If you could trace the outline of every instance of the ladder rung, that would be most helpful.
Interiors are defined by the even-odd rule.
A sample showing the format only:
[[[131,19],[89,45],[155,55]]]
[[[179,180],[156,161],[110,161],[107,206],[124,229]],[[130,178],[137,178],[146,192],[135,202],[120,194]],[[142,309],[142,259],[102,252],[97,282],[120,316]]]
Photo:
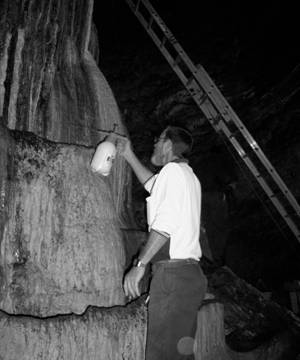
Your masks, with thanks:
[[[178,66],[182,59],[180,55],[178,54],[175,59],[174,62],[174,66]]]
[[[201,106],[202,106],[205,101],[207,100],[207,96],[203,93],[203,94],[198,93],[196,96],[198,97],[195,99],[198,105]]]
[[[162,41],[161,39],[160,47],[164,47],[167,39],[166,36],[163,36]]]
[[[203,94],[199,89],[195,89],[191,87],[192,88],[188,89],[190,93],[193,97],[195,97],[199,95],[200,95],[201,98],[203,95]]]
[[[153,21],[154,20],[152,15],[149,21],[147,26],[148,30],[152,27]]]
[[[221,120],[219,117],[214,117],[216,118],[211,119],[211,123],[212,122],[214,126],[218,126]]]

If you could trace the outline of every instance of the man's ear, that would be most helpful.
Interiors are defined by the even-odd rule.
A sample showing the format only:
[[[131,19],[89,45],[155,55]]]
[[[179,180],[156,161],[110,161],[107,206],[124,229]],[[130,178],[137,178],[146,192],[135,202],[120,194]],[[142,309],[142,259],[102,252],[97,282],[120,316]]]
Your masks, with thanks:
[[[171,152],[169,151],[173,151],[173,145],[171,140],[170,139],[166,139],[164,142],[163,146],[164,152],[165,154]]]

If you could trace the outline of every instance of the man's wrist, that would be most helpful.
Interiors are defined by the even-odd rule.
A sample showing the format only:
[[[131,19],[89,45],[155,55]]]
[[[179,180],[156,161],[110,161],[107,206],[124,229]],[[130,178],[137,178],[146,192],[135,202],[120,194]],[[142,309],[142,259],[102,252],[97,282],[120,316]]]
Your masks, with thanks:
[[[147,264],[143,263],[139,258],[136,258],[133,263],[133,266],[136,267],[140,267],[145,268]]]

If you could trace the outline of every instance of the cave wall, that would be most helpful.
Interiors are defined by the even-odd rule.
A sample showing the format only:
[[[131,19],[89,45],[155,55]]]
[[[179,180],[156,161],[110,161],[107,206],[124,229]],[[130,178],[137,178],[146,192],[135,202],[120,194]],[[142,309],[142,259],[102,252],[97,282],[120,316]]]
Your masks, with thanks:
[[[89,165],[93,150],[78,146],[49,142],[28,133],[13,131],[3,131],[0,138],[2,144],[1,159],[2,170],[1,174],[2,194],[0,229],[1,246],[0,250],[1,280],[0,308],[8,313],[27,314],[44,317],[58,314],[81,313],[90,305],[110,307],[116,305],[124,304],[124,294],[122,288],[122,280],[125,263],[125,255],[122,235],[108,180],[92,172]]]
[[[131,173],[123,158],[117,155],[111,175],[105,178],[92,172],[89,165],[96,145],[103,140],[114,127],[119,134],[126,134],[114,94],[98,66],[99,52],[97,32],[92,20],[93,0],[55,0],[51,1],[29,0],[3,0],[0,9],[0,245],[0,290],[1,328],[0,357],[9,359],[42,357],[51,359],[90,358],[143,358],[145,327],[142,313],[118,306],[125,304],[122,280],[126,264],[126,249],[133,248],[123,241],[134,241],[130,235],[134,222],[131,212]],[[95,306],[91,312],[89,306]]]
[[[89,52],[93,3],[91,0],[65,1],[55,1],[4,1],[1,7],[1,20],[0,29],[2,78],[1,83],[1,113],[4,117],[4,123],[11,129],[26,130],[34,132],[38,135],[58,141],[73,143],[79,142],[90,143],[91,134],[88,129],[98,121],[99,128],[106,123],[104,118],[95,119],[97,102],[86,76],[89,71],[85,67],[85,58]],[[64,103],[58,103],[56,109],[53,109],[56,97]]]
[[[9,316],[0,310],[0,354],[2,360],[15,360],[19,359],[26,360],[40,359],[47,360],[65,359],[80,360],[86,359],[97,360],[119,359],[128,360],[136,359],[143,360],[146,335],[146,311],[145,306],[140,304],[131,304],[128,308],[118,307],[110,309],[102,309],[91,307],[82,315],[58,316],[41,320],[36,318],[21,316]]]
[[[28,1],[4,0],[0,10],[0,115],[2,124],[13,130],[29,131],[41,137],[57,142],[94,146],[105,138],[108,131],[112,131],[116,124],[118,133],[126,134],[117,104],[111,89],[97,64],[99,52],[97,31],[92,21],[93,8],[94,4],[93,0],[62,0],[46,1],[32,0]],[[131,174],[123,158],[118,156],[110,179],[114,201],[122,227],[126,228],[133,220],[130,216],[130,192]]]

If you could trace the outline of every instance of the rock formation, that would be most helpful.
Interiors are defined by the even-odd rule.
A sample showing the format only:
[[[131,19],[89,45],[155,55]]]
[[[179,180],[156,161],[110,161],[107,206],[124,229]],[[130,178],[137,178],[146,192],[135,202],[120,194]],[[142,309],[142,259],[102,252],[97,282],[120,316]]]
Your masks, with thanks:
[[[96,29],[92,24],[93,1],[89,0],[21,1],[4,0],[1,7],[0,34],[0,116],[2,116],[2,124],[11,129],[30,131],[41,137],[57,142],[95,146],[117,125],[117,131],[122,134],[126,132],[113,94],[105,78],[97,66],[98,49]],[[127,189],[130,182],[130,174],[123,159],[118,158],[111,179],[114,199],[120,219],[128,219],[128,201],[124,201],[129,195]]]
[[[89,165],[93,150],[79,146],[59,144],[43,140],[29,133],[9,131],[13,134],[1,133],[1,144],[7,143],[7,147],[2,146],[1,157],[2,169],[1,176],[2,180],[1,261],[2,284],[0,305],[1,309],[9,313],[43,316],[84,312],[87,306],[95,305],[108,307],[124,303],[122,283],[125,261],[125,256],[122,235],[108,180],[92,172]]]
[[[76,315],[60,316],[44,319],[22,316],[10,316],[0,311],[0,349],[1,359],[8,360],[15,360],[19,359],[26,360],[41,359],[45,360],[64,359],[80,360],[89,359],[105,360],[110,359],[121,359],[128,360],[144,358],[145,335],[145,326],[146,318],[145,307],[140,304],[131,304],[128,308],[118,307],[110,309],[89,308],[86,313],[80,316]]]
[[[253,360],[260,359],[270,360],[281,359],[294,359],[300,350],[300,319],[293,313],[275,302],[265,298],[264,294],[238,277],[228,267],[220,267],[208,272],[209,286],[209,291],[224,304],[224,321],[226,338],[226,342],[232,359],[237,360],[249,359]]]
[[[143,311],[115,307],[126,303],[121,283],[127,260],[125,250],[135,251],[134,246],[124,244],[134,226],[131,214],[131,173],[123,158],[117,157],[110,177],[93,174],[89,166],[96,144],[102,141],[115,126],[118,134],[126,134],[115,98],[106,80],[96,64],[99,56],[97,33],[92,23],[93,0],[55,0],[51,1],[29,0],[3,0],[0,10],[0,166],[0,288],[1,329],[0,359],[59,359],[73,359],[143,358],[144,328]]]

